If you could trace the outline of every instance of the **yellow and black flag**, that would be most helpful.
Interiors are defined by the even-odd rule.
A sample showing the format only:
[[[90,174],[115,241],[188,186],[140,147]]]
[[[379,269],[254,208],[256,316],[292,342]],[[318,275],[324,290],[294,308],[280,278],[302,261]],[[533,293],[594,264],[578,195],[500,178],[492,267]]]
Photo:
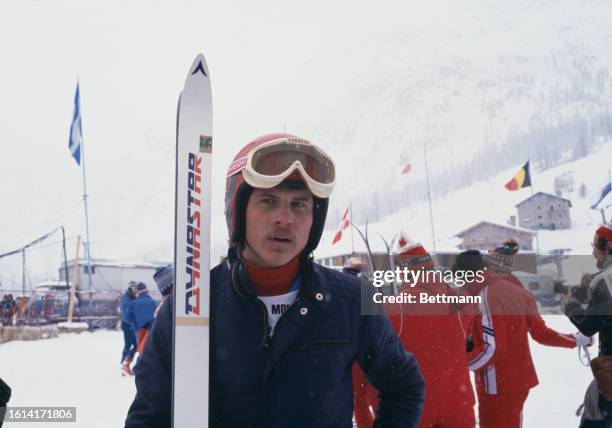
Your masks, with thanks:
[[[531,186],[531,182],[529,166],[529,161],[527,161],[525,165],[520,169],[517,172],[513,178],[503,186],[510,191],[515,191],[519,189]]]

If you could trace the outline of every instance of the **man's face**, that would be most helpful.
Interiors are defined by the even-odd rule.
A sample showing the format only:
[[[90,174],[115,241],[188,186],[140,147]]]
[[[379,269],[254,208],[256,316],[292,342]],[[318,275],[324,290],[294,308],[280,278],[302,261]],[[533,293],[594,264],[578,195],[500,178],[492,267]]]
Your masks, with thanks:
[[[306,246],[309,236],[313,219],[313,196],[309,190],[293,190],[282,187],[276,187],[272,189],[254,189],[249,198],[246,210],[246,243],[244,253],[245,259],[262,267],[277,267],[286,264],[299,254]]]

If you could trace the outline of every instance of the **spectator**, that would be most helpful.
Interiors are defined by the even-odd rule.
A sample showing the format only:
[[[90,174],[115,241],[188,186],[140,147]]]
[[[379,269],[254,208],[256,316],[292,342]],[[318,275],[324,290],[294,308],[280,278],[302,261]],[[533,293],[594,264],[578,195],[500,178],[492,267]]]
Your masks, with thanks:
[[[565,313],[580,332],[587,336],[599,335],[599,357],[607,357],[612,356],[612,227],[603,225],[595,231],[592,246],[597,268],[602,269],[591,281],[586,293],[586,309],[570,292],[563,300],[564,309]],[[581,428],[612,427],[612,401],[600,392],[611,386],[602,382],[599,386],[595,379],[589,387],[585,397],[584,410],[580,426]]]
[[[474,349],[468,354],[470,367],[475,373],[478,402],[479,423],[481,428],[519,428],[522,423],[522,410],[530,389],[539,384],[529,347],[528,334],[536,341],[543,345],[570,348],[587,343],[589,339],[582,335],[562,334],[546,326],[538,311],[534,296],[519,283],[508,278],[513,266],[513,258],[516,253],[515,245],[506,244],[491,251],[483,257],[487,268],[484,285],[479,294],[482,298],[479,314],[473,328]]]
[[[400,290],[401,294],[414,296],[417,303],[387,304],[386,309],[394,329],[399,336],[406,350],[413,353],[421,369],[425,381],[426,393],[423,414],[419,424],[419,428],[473,428],[475,424],[474,407],[475,400],[470,379],[466,351],[466,337],[460,314],[460,306],[446,303],[418,303],[420,294],[425,293],[429,295],[450,295],[455,293],[443,281],[419,279],[416,284],[404,284]],[[397,259],[400,270],[406,268],[410,271],[432,271],[434,267],[433,259],[422,245],[403,238],[400,242]],[[373,417],[378,401],[375,389],[369,385],[360,388],[357,383],[355,406],[355,416],[358,428],[371,428],[374,421]]]
[[[130,304],[135,298],[136,294],[134,284],[130,283],[130,285],[121,297],[119,304],[119,309],[121,321],[121,328],[123,332],[124,342],[121,359],[122,375],[133,375],[131,364],[137,349],[136,332],[134,327],[128,319],[128,309]]]
[[[147,339],[154,320],[154,314],[156,307],[155,301],[150,296],[146,284],[139,282],[133,285],[136,298],[130,302],[127,312],[127,320],[133,327],[137,337],[137,350],[140,356],[142,356]]]

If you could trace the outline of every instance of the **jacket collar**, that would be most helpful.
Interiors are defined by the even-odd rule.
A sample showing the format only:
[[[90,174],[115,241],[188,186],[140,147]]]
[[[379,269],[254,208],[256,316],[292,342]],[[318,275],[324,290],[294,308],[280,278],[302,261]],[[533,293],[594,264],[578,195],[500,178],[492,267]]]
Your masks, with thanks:
[[[324,275],[319,272],[320,268],[310,259],[305,259],[300,262],[299,274],[302,279],[299,297],[302,301],[309,301],[319,307],[324,308],[328,307],[331,299],[330,289],[330,285]],[[241,297],[252,299],[257,298],[256,294],[250,283],[245,262],[240,249],[230,248],[228,251],[227,261],[234,289]]]

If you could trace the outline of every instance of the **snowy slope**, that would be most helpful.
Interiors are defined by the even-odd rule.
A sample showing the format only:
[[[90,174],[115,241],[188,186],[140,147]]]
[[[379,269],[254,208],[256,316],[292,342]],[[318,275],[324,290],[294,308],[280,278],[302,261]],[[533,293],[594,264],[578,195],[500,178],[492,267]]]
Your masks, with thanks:
[[[607,179],[608,168],[612,168],[612,141],[598,147],[597,151],[584,158],[563,164],[540,173],[532,169],[532,177],[534,192],[541,191],[554,194],[554,179],[559,175],[569,173],[574,177],[574,191],[562,195],[566,198],[570,199],[573,205],[570,211],[573,226],[568,230],[539,231],[540,249],[543,254],[557,248],[570,248],[569,254],[580,255],[591,255],[590,243],[596,226],[601,223],[601,213],[590,209],[591,204],[595,201]],[[454,235],[482,220],[505,224],[510,215],[517,215],[515,205],[531,195],[529,187],[513,192],[507,191],[503,186],[515,173],[524,161],[517,164],[515,168],[503,171],[488,180],[478,182],[469,187],[442,195],[433,194],[433,214],[435,222],[436,246],[438,251],[457,251],[457,245],[460,241]],[[369,226],[369,235],[373,250],[384,251],[384,245],[378,234],[389,240],[402,228],[408,235],[421,242],[428,248],[432,248],[431,231],[427,201],[422,202],[403,209]],[[346,231],[341,241],[335,245],[330,244],[336,230],[328,229],[324,234],[320,244],[315,253],[316,257],[328,257],[347,253],[351,251],[350,231]],[[355,251],[363,251],[364,247],[358,235],[354,233]],[[579,190],[581,183],[585,184],[588,193],[584,199],[580,197]],[[403,178],[406,188],[406,192],[410,192],[410,178]],[[601,206],[612,203],[609,195]],[[360,229],[366,229],[362,223]]]

